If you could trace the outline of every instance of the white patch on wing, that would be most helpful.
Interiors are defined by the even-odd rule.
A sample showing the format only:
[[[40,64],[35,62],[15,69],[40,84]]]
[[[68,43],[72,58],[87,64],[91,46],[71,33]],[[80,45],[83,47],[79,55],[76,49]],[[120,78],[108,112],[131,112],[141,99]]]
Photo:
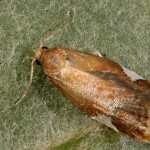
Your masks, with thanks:
[[[113,129],[117,132],[118,132],[117,128],[112,124],[111,119],[110,117],[107,117],[103,115],[98,115],[100,116],[93,116],[92,119],[94,119],[103,124],[104,124],[109,127]]]
[[[141,79],[145,79],[133,71],[131,71],[131,70],[126,68],[122,66],[121,66],[125,74],[130,77],[132,81],[135,81]]]

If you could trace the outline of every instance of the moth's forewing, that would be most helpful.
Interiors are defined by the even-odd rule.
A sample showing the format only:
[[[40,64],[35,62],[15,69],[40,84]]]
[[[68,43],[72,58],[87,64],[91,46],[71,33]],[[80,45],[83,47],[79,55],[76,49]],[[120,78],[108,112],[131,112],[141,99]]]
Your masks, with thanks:
[[[149,118],[150,98],[149,94],[146,94],[141,86],[131,81],[129,76],[125,74],[121,66],[115,62],[108,60],[108,59],[91,54],[72,50],[56,48],[44,52],[39,60],[43,66],[45,71],[54,84],[59,88],[61,92],[68,97],[68,99],[84,112],[92,117],[97,120],[116,130],[126,134],[141,141],[150,141],[150,125]]]

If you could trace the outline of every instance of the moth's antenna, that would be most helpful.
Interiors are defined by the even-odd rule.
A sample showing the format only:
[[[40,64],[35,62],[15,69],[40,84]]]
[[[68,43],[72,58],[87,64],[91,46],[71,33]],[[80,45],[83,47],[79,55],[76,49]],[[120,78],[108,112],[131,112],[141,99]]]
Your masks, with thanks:
[[[43,46],[43,45],[47,44],[45,43],[52,39],[55,35],[65,28],[67,27],[65,26],[67,26],[69,22],[68,23],[68,19],[70,15],[70,10],[67,10],[66,16],[64,22],[61,27],[57,29],[48,37],[41,42],[39,48],[40,46],[40,50]]]
[[[65,20],[61,27],[55,30],[49,37],[45,39],[40,43],[39,48],[35,51],[35,55],[32,59],[31,64],[30,79],[29,83],[26,87],[26,89],[23,95],[15,104],[7,106],[4,110],[4,111],[15,107],[19,106],[21,102],[22,102],[29,91],[30,88],[32,83],[34,70],[34,63],[40,54],[41,54],[42,50],[41,50],[43,46],[44,45],[45,45],[47,41],[51,40],[56,34],[65,28],[68,24],[68,19],[66,18],[68,18],[70,14],[70,10],[67,10],[67,14],[66,15]]]
[[[36,60],[36,58],[33,58],[31,62],[31,68],[30,75],[30,79],[29,83],[26,88],[26,89],[23,95],[15,104],[7,106],[6,107],[4,110],[4,111],[10,109],[14,107],[19,106],[19,105],[24,99],[27,94],[28,93],[32,83],[34,70],[34,63]]]

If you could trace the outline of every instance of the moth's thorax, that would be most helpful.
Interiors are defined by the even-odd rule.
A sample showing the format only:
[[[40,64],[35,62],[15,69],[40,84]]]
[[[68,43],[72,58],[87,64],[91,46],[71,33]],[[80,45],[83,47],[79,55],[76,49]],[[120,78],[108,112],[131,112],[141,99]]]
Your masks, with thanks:
[[[66,62],[65,56],[65,52],[64,51],[60,51],[57,49],[49,49],[44,51],[43,51],[40,58],[38,60],[42,65],[45,70],[51,69],[49,70],[51,70],[59,68],[64,67]]]

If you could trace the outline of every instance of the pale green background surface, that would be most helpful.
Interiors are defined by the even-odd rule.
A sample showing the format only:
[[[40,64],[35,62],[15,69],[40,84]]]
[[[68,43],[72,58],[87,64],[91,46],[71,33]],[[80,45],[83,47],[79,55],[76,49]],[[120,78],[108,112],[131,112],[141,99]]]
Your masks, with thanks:
[[[46,46],[53,47],[58,46],[90,52],[99,51],[107,57],[118,62],[150,80],[150,4],[150,0],[69,0],[19,0],[0,0],[0,40],[1,44],[0,55],[0,73],[1,77],[0,82],[0,106],[2,111],[8,103],[14,103],[17,99],[21,97],[29,81],[30,67],[30,59],[34,54],[33,50],[37,48],[41,40],[49,35],[63,23],[66,12],[66,8],[71,10],[69,26],[66,29],[56,35],[55,38]],[[33,83],[29,93],[19,108],[0,113],[0,150],[41,150],[45,149],[66,150],[140,150],[150,150],[150,144],[141,143],[131,139],[112,130],[89,118],[69,102],[52,84],[44,73],[41,67],[36,65],[34,75]]]

